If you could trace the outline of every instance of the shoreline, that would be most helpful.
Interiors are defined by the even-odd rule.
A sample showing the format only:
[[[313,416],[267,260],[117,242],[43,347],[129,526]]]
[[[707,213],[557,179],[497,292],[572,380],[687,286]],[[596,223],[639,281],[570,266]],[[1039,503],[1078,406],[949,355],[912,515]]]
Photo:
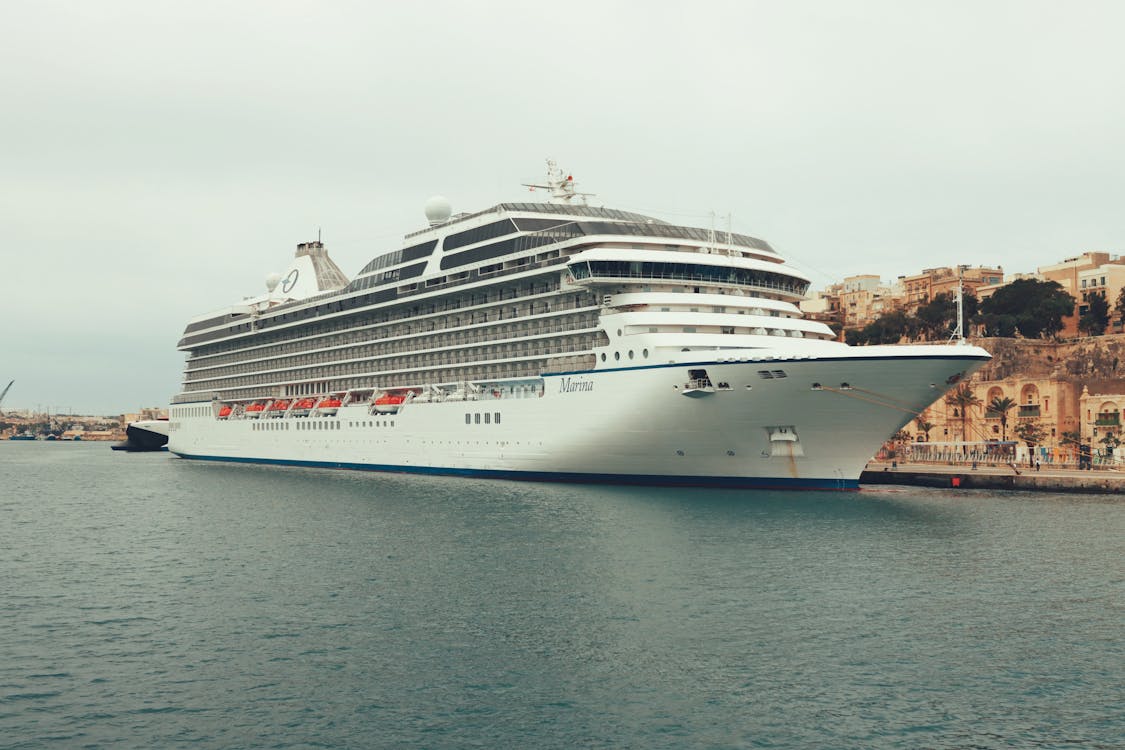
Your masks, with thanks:
[[[975,469],[968,465],[903,463],[896,465],[886,461],[870,461],[859,478],[860,485],[901,485],[953,489],[994,489],[1025,491],[1095,494],[1117,494],[1125,492],[1125,473],[1112,470],[1081,470],[1042,468],[1037,472],[1033,467],[980,465]]]

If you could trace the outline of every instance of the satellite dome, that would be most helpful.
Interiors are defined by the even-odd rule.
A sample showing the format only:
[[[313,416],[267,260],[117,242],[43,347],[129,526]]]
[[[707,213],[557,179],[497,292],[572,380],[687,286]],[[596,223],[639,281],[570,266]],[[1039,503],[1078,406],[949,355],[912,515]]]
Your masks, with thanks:
[[[272,272],[267,275],[265,281],[268,292],[272,293],[280,283],[281,277],[280,273]]]
[[[425,203],[425,214],[430,226],[437,226],[446,222],[450,218],[452,211],[450,202],[444,196],[433,196]]]

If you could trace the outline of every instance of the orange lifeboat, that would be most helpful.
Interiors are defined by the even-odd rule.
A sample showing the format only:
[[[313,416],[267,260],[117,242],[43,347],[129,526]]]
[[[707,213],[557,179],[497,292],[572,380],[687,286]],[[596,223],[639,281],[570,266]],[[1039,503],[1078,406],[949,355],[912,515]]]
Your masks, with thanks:
[[[245,413],[247,417],[254,418],[260,417],[265,408],[264,404],[260,403],[253,403],[246,407]]]
[[[222,405],[218,412],[217,418],[222,419],[227,419],[231,415],[232,411],[232,407],[229,405]]]
[[[377,398],[374,402],[374,407],[375,411],[385,413],[396,412],[404,402],[407,397],[403,394],[395,394],[387,393]]]
[[[288,408],[290,402],[287,400],[278,400],[271,404],[268,410],[268,415],[272,417],[282,416]]]
[[[315,405],[315,399],[309,398],[304,398],[293,403],[292,412],[295,416],[306,416]]]
[[[328,396],[320,401],[316,408],[321,414],[328,415],[335,415],[342,404],[340,399],[332,396]]]

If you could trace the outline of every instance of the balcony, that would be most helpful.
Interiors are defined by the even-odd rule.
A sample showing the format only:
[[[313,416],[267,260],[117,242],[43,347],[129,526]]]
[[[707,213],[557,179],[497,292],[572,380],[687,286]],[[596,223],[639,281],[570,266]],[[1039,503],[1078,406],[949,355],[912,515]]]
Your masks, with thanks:
[[[1022,418],[1039,417],[1040,415],[1040,407],[1037,403],[1033,405],[1019,405],[1018,417]]]
[[[1120,417],[1116,412],[1112,413],[1099,413],[1096,418],[1095,425],[1100,426],[1120,426],[1121,422]]]

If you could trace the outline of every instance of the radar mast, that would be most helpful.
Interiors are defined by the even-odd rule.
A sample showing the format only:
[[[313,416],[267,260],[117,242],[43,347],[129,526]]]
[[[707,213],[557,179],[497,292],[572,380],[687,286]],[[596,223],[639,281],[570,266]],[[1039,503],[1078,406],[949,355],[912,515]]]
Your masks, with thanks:
[[[550,202],[570,205],[576,203],[583,206],[587,205],[587,198],[595,195],[591,193],[580,193],[575,190],[575,182],[573,176],[565,173],[558,166],[556,161],[552,159],[547,159],[547,177],[546,184],[538,184],[522,183],[531,190],[540,189],[550,190],[551,194]]]

